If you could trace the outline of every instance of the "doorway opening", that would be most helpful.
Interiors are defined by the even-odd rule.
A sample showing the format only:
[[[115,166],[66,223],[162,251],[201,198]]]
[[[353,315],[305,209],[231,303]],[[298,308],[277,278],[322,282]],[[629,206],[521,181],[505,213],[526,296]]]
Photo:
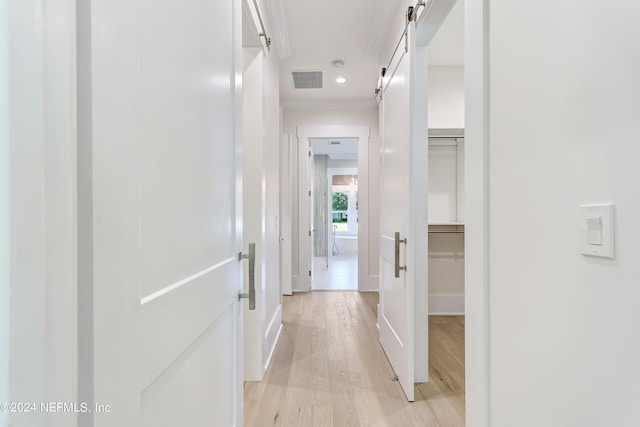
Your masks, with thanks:
[[[313,261],[311,290],[358,290],[358,138],[311,138],[310,142],[313,159],[312,197],[313,209]]]

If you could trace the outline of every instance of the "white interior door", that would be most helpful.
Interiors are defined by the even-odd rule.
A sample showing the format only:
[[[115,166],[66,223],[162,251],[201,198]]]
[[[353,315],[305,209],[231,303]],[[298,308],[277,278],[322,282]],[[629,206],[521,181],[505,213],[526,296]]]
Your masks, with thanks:
[[[237,147],[239,122],[238,101],[242,57],[239,45],[241,6],[239,1],[168,0],[164,1],[96,0],[92,2],[91,38],[93,141],[93,274],[93,401],[102,406],[92,413],[95,426],[153,427],[242,425],[242,356],[239,345],[242,341],[241,304],[237,301],[242,281],[238,253],[241,248],[241,170]]]
[[[246,125],[243,130],[243,238],[245,248],[251,243],[255,243],[255,252],[257,259],[254,275],[256,294],[256,299],[262,303],[263,293],[264,271],[263,228],[264,197],[263,192],[264,177],[263,154],[263,105],[262,101],[263,93],[263,57],[262,48],[244,48],[243,79],[243,113]],[[243,318],[245,328],[244,341],[244,381],[261,381],[264,374],[263,354],[264,318],[264,303],[256,306],[255,310],[245,310]],[[244,277],[246,285],[244,291],[248,293],[249,271],[245,269]]]
[[[309,266],[309,273],[310,289],[313,288],[314,268],[315,260],[314,241],[316,232],[314,219],[315,205],[314,199],[315,197],[314,193],[315,189],[314,180],[314,156],[313,149],[309,146],[308,167],[307,169],[308,173],[309,193],[308,191],[309,210],[308,214],[309,228],[309,244],[308,248]]]
[[[381,194],[380,286],[380,302],[379,311],[380,341],[409,401],[414,401],[414,383],[427,381],[428,368],[427,287],[427,152],[426,99],[424,90],[426,82],[426,56],[424,49],[418,50],[415,41],[415,23],[410,23],[408,30],[408,50],[404,50],[404,43],[400,44],[382,80],[382,96],[380,106],[380,118],[382,137]]]
[[[306,135],[300,135],[300,128],[297,129],[297,153],[298,203],[298,238],[297,246],[293,247],[294,253],[297,257],[297,270],[298,274],[293,279],[293,288],[297,291],[307,291],[311,289],[311,272],[313,260],[313,242],[311,230],[313,225],[312,219],[311,202],[311,185],[310,174],[312,173],[311,164],[312,155],[311,153],[309,139]]]

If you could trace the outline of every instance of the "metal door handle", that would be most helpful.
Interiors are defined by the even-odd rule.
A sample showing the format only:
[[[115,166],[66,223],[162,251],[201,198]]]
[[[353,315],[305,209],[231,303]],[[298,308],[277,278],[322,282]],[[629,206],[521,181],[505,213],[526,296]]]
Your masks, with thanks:
[[[248,259],[249,263],[249,292],[247,293],[239,292],[238,297],[240,299],[245,298],[249,298],[249,310],[255,310],[256,305],[255,304],[255,243],[248,243],[249,250],[248,254],[238,253],[238,261],[241,261],[243,259]]]
[[[400,243],[407,244],[407,239],[400,239],[400,233],[395,231],[395,278],[400,278],[400,271],[402,270],[406,271],[407,269],[406,265],[404,266],[400,266]]]

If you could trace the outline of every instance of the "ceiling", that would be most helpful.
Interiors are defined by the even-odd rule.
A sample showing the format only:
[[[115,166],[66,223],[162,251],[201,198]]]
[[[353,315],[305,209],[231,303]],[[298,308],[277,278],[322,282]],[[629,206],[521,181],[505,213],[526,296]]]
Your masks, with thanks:
[[[391,25],[395,8],[404,0],[279,0],[281,6],[287,32],[286,37],[290,54],[280,61],[280,96],[282,105],[286,107],[305,106],[324,106],[375,105],[374,93],[381,64],[385,62],[377,57]],[[459,1],[456,5],[430,45],[429,57],[431,65],[461,65],[463,61],[463,2]],[[294,89],[291,71],[323,71],[323,87],[319,89]],[[333,68],[332,63],[337,60],[343,61],[344,65],[341,69]],[[339,76],[347,77],[347,82],[341,85],[334,80]]]

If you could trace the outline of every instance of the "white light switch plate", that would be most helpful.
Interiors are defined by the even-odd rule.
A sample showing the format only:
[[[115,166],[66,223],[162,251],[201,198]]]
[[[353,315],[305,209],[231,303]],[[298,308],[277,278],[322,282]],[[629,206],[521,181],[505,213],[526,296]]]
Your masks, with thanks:
[[[614,253],[614,234],[615,230],[614,223],[614,203],[607,203],[605,204],[597,204],[581,205],[581,253],[585,255],[609,258],[615,258]]]

